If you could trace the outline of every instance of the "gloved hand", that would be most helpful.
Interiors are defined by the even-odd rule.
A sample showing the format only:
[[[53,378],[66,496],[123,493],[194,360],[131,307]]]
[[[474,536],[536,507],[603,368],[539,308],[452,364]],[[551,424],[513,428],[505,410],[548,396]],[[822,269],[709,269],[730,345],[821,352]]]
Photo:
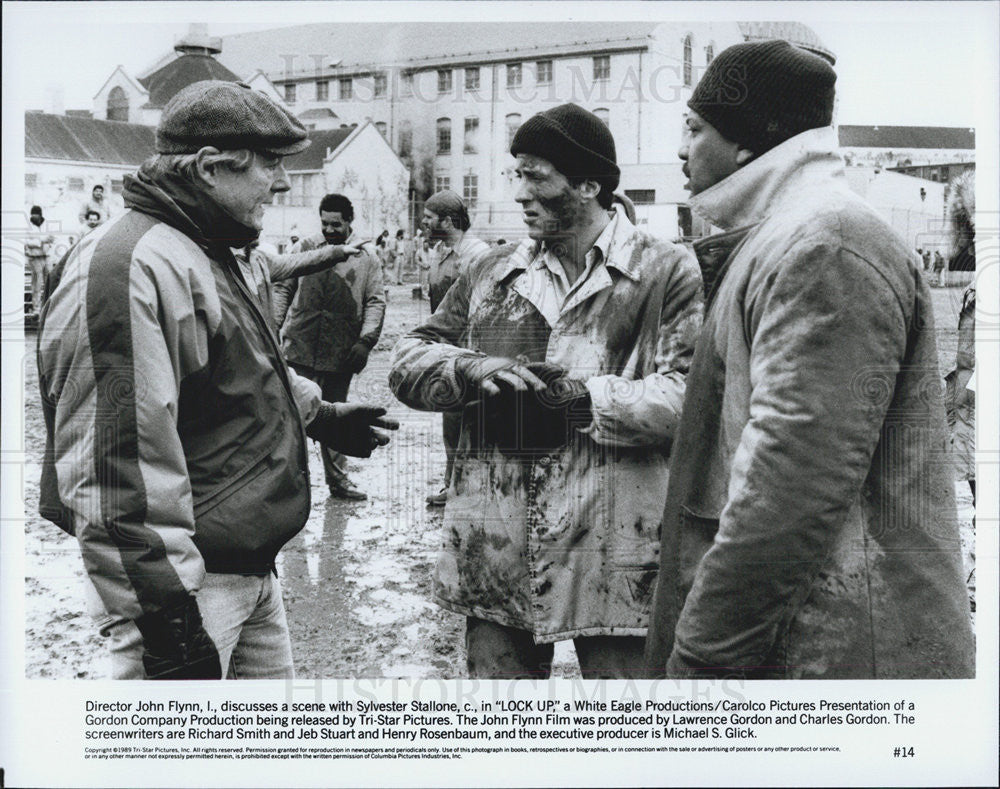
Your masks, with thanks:
[[[547,385],[524,364],[514,359],[490,356],[478,357],[465,356],[457,359],[455,363],[456,374],[463,388],[463,402],[469,403],[482,398],[498,395],[501,391],[500,385],[503,384],[515,391],[544,390]]]
[[[153,613],[144,614],[135,621],[143,637],[144,650],[142,659],[147,679],[222,679],[222,671],[219,654],[213,641],[204,629],[195,596],[191,596],[184,603]]]
[[[371,349],[364,342],[356,342],[348,351],[346,359],[348,367],[352,372],[357,373],[361,372],[366,366]]]
[[[546,384],[546,388],[518,391],[502,383],[498,393],[481,401],[475,418],[480,426],[480,439],[486,445],[495,445],[504,453],[519,455],[542,454],[550,453],[570,443],[578,429],[586,427],[592,421],[590,396],[584,382],[566,377],[564,369],[545,361],[525,364],[527,371]]]
[[[306,435],[337,452],[351,456],[365,458],[370,457],[375,448],[388,444],[390,440],[389,436],[377,428],[397,430],[400,424],[394,420],[383,418],[386,413],[386,408],[355,404],[322,402],[316,415],[306,428]]]

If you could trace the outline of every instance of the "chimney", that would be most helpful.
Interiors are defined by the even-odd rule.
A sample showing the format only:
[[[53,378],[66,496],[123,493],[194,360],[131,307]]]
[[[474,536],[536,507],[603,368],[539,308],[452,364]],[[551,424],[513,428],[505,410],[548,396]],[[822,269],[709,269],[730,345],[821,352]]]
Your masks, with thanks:
[[[207,25],[203,23],[191,23],[187,34],[175,44],[174,49],[180,55],[190,54],[212,56],[222,52],[222,39],[218,37],[209,37],[207,31]]]

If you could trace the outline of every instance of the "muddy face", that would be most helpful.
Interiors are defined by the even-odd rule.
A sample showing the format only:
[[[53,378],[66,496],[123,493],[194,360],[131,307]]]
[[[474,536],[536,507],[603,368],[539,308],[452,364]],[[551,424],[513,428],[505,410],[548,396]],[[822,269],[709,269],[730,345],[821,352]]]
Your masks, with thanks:
[[[571,185],[567,178],[545,159],[527,154],[519,154],[515,173],[518,179],[519,187],[515,198],[522,210],[529,237],[536,240],[557,238],[571,235],[579,223],[584,204],[578,192],[578,188]]]

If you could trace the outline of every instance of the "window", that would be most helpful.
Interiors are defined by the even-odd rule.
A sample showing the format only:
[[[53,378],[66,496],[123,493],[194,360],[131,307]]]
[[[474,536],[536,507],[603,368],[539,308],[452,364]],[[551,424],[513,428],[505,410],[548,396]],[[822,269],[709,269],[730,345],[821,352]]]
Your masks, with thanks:
[[[518,129],[521,124],[521,115],[515,113],[506,116],[505,122],[507,133],[507,147],[509,148]]]
[[[440,118],[437,122],[437,155],[444,155],[450,154],[451,150],[451,120],[448,118]]]
[[[452,77],[453,77],[452,70],[448,69],[437,70],[437,83],[438,93],[441,94],[447,93],[451,91],[453,86]]]
[[[465,89],[471,91],[480,89],[480,67],[467,67],[464,72],[465,84]]]
[[[111,192],[118,195],[122,194],[124,186],[123,183],[123,179],[119,178],[113,178],[111,181]]]
[[[683,48],[683,84],[686,86],[692,86],[692,38],[689,33],[684,39]]]
[[[127,122],[129,118],[129,102],[124,90],[120,86],[116,86],[108,93],[107,112],[107,120],[114,121]]]
[[[710,65],[714,57],[714,46],[710,44],[705,48],[705,60],[706,66]]]
[[[375,124],[376,128],[383,137],[384,139],[387,135],[387,124],[384,122],[376,122]]]
[[[284,87],[284,98],[286,103],[292,104],[296,102],[296,84],[292,83],[286,83]]]
[[[339,81],[339,96],[340,100],[349,100],[353,98],[353,82],[352,78],[341,78]]]
[[[413,95],[413,87],[414,77],[413,73],[408,72],[402,74],[401,93],[403,97],[409,97]]]
[[[373,81],[373,92],[375,98],[382,98],[386,96],[387,90],[387,76],[384,74],[375,74]]]
[[[31,189],[37,187],[37,173],[26,173],[24,181],[25,187],[27,189]]]
[[[464,144],[463,149],[464,153],[471,154],[478,153],[477,139],[479,126],[479,117],[465,117],[464,136]]]
[[[450,176],[441,174],[437,174],[435,177],[435,192],[438,192],[450,189]]]
[[[316,101],[329,101],[329,80],[321,80],[316,82]]]
[[[74,177],[69,177],[67,183],[67,187],[70,192],[84,192],[84,181],[82,178]]]
[[[469,208],[475,207],[478,197],[478,175],[469,173],[463,176],[463,198]]]
[[[610,79],[610,56],[606,55],[602,56],[597,56],[593,58],[593,77],[594,81],[602,81]]]
[[[506,84],[507,88],[513,88],[520,87],[522,83],[522,63],[512,63],[506,65]]]
[[[540,85],[547,85],[552,83],[553,65],[551,60],[546,60],[544,61],[538,61],[536,65],[536,82]]]
[[[593,111],[593,114],[607,126],[609,125],[609,109],[605,108],[598,108]]]
[[[677,211],[678,229],[681,236],[685,238],[689,238],[693,236],[693,225],[691,209],[687,206],[678,206]]]
[[[624,190],[625,196],[629,198],[635,205],[647,205],[655,203],[655,189],[636,189],[634,190]]]
[[[410,155],[412,151],[412,143],[413,135],[411,122],[407,120],[403,120],[400,124],[399,131],[399,138],[398,142],[399,154],[402,158]]]

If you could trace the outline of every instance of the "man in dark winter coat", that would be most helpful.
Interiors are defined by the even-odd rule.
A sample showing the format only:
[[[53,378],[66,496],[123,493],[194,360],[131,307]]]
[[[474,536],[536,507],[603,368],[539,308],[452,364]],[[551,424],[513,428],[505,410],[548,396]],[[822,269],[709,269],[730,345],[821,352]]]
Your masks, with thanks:
[[[780,40],[731,46],[712,62],[688,103],[687,135],[680,151],[692,210],[723,231],[696,243],[710,301],[688,378],[682,420],[672,450],[668,494],[662,527],[661,568],[648,637],[647,658],[656,674],[674,677],[820,678],[970,677],[975,655],[962,568],[952,477],[942,472],[946,438],[930,295],[914,254],[869,205],[849,191],[831,123],[836,75],[826,61]],[[739,74],[742,100],[734,103],[726,82]]]
[[[281,158],[309,145],[300,123],[263,94],[236,83],[203,80],[182,90],[166,105],[156,134],[158,155],[125,181],[126,212],[87,235],[68,255],[42,318],[37,352],[47,435],[41,487],[41,513],[78,537],[94,595],[101,632],[110,637],[114,678],[132,679],[288,678],[294,673],[281,589],[274,571],[276,554],[304,525],[310,504],[305,436],[364,457],[389,439],[372,426],[391,427],[382,410],[322,402],[317,386],[288,370],[257,292],[251,289],[231,250],[249,245],[261,231],[264,204],[289,187]]]

